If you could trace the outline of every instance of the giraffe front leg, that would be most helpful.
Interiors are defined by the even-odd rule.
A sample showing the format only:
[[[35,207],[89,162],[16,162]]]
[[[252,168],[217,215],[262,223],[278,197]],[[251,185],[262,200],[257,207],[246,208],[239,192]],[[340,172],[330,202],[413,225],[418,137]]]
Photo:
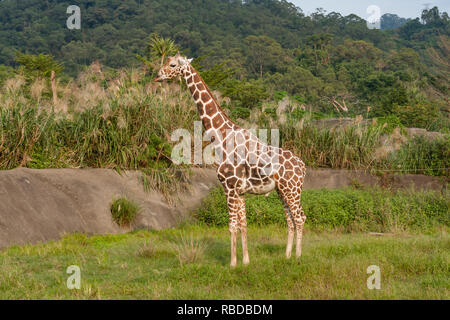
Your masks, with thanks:
[[[249,258],[247,240],[247,234],[246,227],[242,229],[241,230],[241,236],[243,251],[243,263],[244,265],[248,265],[250,263]]]
[[[291,257],[293,245],[293,241],[295,232],[293,227],[289,227],[288,234],[288,238],[286,250],[286,258],[288,259]]]
[[[227,196],[227,201],[229,212],[229,228],[231,239],[231,260],[230,267],[236,267],[237,263],[236,245],[237,241],[237,233],[239,226],[238,216],[240,204],[238,197],[237,199],[232,191]]]
[[[247,230],[246,215],[245,204],[245,200],[242,196],[239,199],[240,206],[239,204],[239,211],[238,215],[239,221],[239,227],[241,232],[241,236],[243,252],[243,263],[244,265],[248,265],[250,261],[249,260],[248,248],[247,241]]]
[[[291,257],[293,245],[294,236],[295,232],[295,228],[291,213],[288,204],[283,201],[284,203],[284,211],[288,226],[288,237],[286,249],[286,258],[288,259]]]
[[[231,226],[230,228],[231,238],[231,261],[230,265],[231,267],[235,267],[237,266],[237,262],[236,245],[237,229],[234,231],[231,230]]]

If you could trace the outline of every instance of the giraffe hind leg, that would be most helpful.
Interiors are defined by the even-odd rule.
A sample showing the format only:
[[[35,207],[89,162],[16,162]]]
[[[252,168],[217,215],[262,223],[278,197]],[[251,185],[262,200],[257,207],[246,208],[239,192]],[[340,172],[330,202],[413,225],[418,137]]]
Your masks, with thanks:
[[[288,237],[286,249],[286,258],[290,259],[292,252],[294,235],[295,233],[295,227],[293,218],[288,204],[283,195],[278,191],[278,194],[282,201],[285,215],[288,226]]]
[[[294,214],[293,217],[297,233],[296,246],[296,257],[299,258],[301,257],[302,249],[302,244],[303,230],[306,219],[306,216],[301,205],[299,205],[299,207]]]

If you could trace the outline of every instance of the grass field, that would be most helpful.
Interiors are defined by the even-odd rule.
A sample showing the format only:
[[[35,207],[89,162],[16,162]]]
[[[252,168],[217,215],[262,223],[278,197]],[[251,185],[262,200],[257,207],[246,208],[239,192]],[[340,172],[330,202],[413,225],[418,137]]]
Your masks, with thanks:
[[[240,265],[234,269],[229,268],[229,235],[226,227],[211,227],[195,224],[174,229],[159,231],[140,230],[129,234],[102,236],[69,235],[61,240],[41,245],[14,247],[0,251],[0,299],[450,299],[449,259],[450,255],[450,237],[445,229],[430,235],[403,233],[380,236],[372,236],[366,233],[315,232],[307,228],[305,233],[302,259],[284,259],[287,228],[278,225],[262,226],[250,226],[249,239],[250,267]],[[78,265],[81,270],[81,289],[69,290],[65,284],[69,275],[65,272],[70,265]],[[381,268],[381,290],[368,290],[366,283],[368,277],[367,268],[375,264]]]

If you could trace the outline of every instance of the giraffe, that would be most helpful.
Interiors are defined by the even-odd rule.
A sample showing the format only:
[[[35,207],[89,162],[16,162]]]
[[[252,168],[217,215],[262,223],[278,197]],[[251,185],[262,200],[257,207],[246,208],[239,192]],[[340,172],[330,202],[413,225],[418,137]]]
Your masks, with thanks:
[[[294,238],[296,231],[296,257],[300,258],[303,229],[306,219],[301,203],[301,192],[306,173],[306,167],[302,160],[290,151],[268,145],[259,140],[253,133],[248,130],[241,128],[228,117],[212,95],[208,87],[199,74],[191,64],[192,60],[182,56],[178,52],[177,56],[169,57],[154,80],[159,82],[178,77],[184,78],[196,104],[204,127],[212,142],[219,157],[217,172],[218,178],[224,189],[226,195],[229,218],[229,230],[231,238],[231,267],[237,266],[236,250],[237,234],[240,229],[243,252],[243,264],[248,265],[250,261],[248,252],[246,212],[244,194],[263,194],[268,195],[271,191],[276,190],[283,204],[285,216],[288,226],[288,236],[286,250],[286,258],[291,258]]]

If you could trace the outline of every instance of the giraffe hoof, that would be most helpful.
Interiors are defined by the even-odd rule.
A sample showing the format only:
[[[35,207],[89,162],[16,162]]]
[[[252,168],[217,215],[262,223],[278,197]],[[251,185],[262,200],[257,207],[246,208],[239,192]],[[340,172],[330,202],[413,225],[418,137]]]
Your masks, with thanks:
[[[244,259],[243,261],[243,265],[249,265],[250,262],[249,259]]]
[[[237,266],[237,262],[231,262],[230,265],[231,268],[235,268]]]

